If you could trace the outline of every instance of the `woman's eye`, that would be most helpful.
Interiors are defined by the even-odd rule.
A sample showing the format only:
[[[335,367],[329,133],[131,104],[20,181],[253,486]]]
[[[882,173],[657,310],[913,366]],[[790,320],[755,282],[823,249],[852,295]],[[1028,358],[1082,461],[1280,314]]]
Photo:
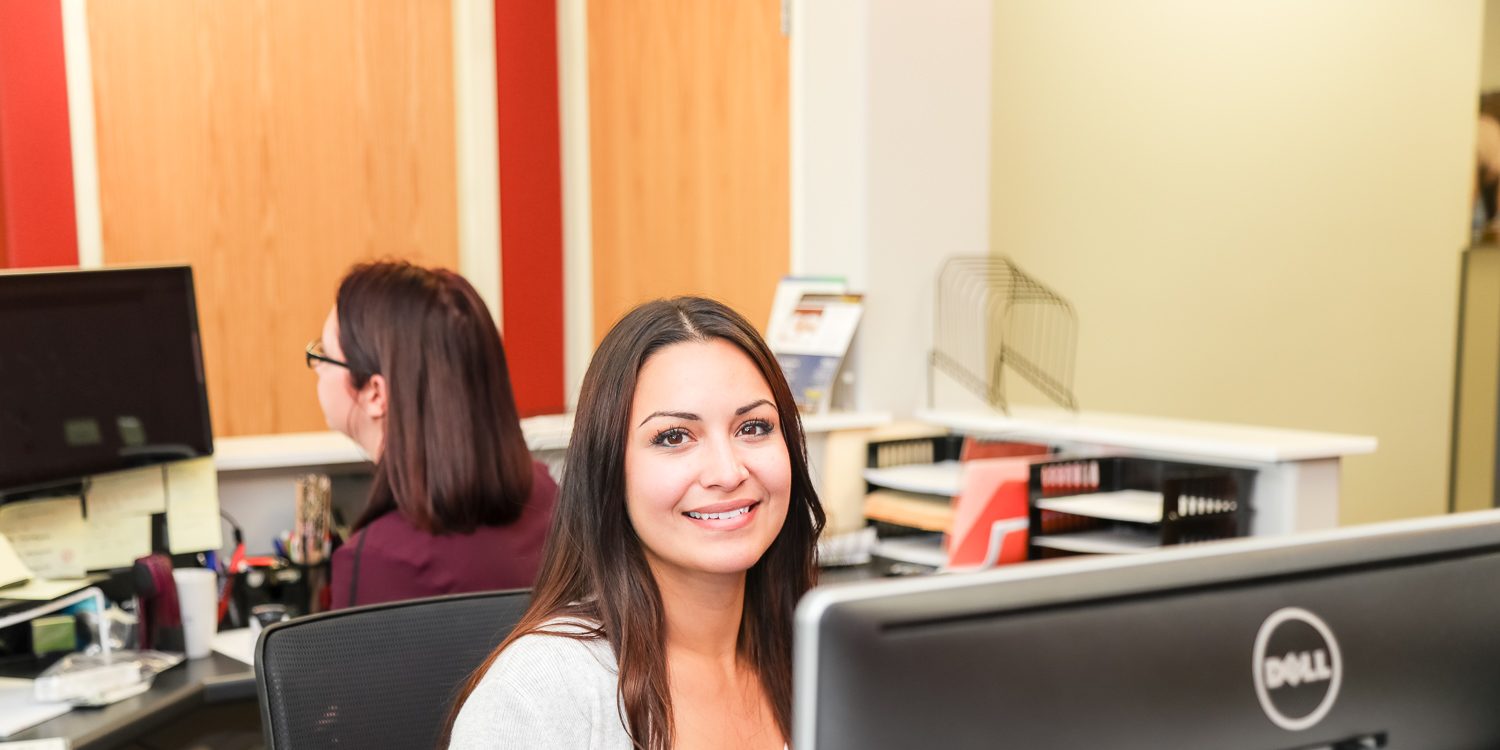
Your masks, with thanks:
[[[742,426],[740,431],[742,435],[755,436],[760,436],[769,435],[772,430],[770,423],[764,420],[753,420],[746,423]]]
[[[687,432],[679,428],[671,428],[658,433],[653,440],[653,444],[662,446],[673,447],[679,446],[686,442],[688,437]]]

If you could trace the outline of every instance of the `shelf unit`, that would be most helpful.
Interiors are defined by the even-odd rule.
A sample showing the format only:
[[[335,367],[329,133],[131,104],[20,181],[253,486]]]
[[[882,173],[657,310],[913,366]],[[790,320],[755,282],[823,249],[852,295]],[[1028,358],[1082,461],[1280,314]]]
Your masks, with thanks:
[[[1067,458],[1032,465],[1028,505],[1032,535],[1028,549],[1029,560],[1083,554],[1144,552],[1167,545],[1216,540],[1246,535],[1250,524],[1249,496],[1256,476],[1252,470],[1124,456]]]
[[[863,514],[876,528],[879,538],[873,554],[889,560],[936,568],[947,564],[948,552],[945,548],[945,537],[958,531],[960,540],[967,539],[962,533],[970,527],[956,517],[955,499],[965,491],[965,460],[1030,456],[1047,453],[1045,445],[981,440],[953,434],[929,435],[918,437],[872,441],[867,448],[867,466],[862,473],[867,487]],[[1024,466],[1019,479],[1024,482]]]
[[[1373,453],[1378,445],[1374,437],[1090,412],[1072,412],[1053,408],[1014,406],[1007,415],[983,409],[959,411],[921,410],[916,415],[917,420],[961,434],[1001,440],[1021,440],[1045,443],[1070,454],[1110,454],[1222,467],[1253,472],[1254,482],[1247,502],[1250,512],[1246,534],[1270,535],[1337,527],[1340,462],[1343,457]]]
[[[962,438],[953,434],[872,441],[867,448],[867,466],[862,473],[866,483],[865,518],[875,526],[878,539],[871,554],[887,560],[933,568],[941,567],[946,558],[942,545],[942,534],[952,526],[952,499],[961,489],[962,475],[959,460]]]

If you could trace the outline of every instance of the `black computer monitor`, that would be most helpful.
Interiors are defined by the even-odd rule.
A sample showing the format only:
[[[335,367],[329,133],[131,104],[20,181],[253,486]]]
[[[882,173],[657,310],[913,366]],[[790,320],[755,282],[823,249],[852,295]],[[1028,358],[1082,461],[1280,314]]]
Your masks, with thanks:
[[[800,603],[796,617],[793,747],[802,750],[914,748],[1151,748],[1362,748],[1500,748],[1500,510],[1288,536],[1217,542],[1138,556],[1033,563],[989,572],[848,585],[814,590]]]
[[[0,273],[0,495],[35,489],[120,469],[210,455],[213,447],[191,269],[185,266]]]

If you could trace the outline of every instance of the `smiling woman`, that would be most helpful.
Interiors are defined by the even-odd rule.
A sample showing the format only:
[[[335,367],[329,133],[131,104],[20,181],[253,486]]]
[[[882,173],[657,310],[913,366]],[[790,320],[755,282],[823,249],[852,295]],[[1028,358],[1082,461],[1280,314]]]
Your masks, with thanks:
[[[631,408],[632,435],[626,449],[626,503],[628,516],[660,588],[666,588],[699,572],[741,574],[752,566],[779,532],[785,517],[790,491],[790,467],[786,442],[780,439],[778,417],[769,386],[750,358],[736,346],[720,339],[679,343],[657,352],[641,369]]]
[[[634,747],[661,750],[672,747],[783,748],[790,729],[792,612],[796,602],[812,585],[816,576],[815,543],[825,518],[809,477],[798,415],[789,388],[768,347],[745,318],[716,301],[689,297],[646,303],[623,317],[603,339],[585,377],[554,523],[530,610],[513,632],[473,677],[456,704],[449,747]]]

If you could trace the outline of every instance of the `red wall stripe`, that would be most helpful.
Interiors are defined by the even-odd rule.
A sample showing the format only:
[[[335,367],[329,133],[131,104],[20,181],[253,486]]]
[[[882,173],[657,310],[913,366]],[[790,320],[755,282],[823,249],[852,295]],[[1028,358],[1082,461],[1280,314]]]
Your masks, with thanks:
[[[69,266],[78,264],[77,240],[61,10],[58,0],[0,1],[0,218],[0,250],[0,264],[16,267]]]
[[[523,416],[561,412],[565,408],[564,363],[562,208],[556,2],[531,0],[495,0],[502,289],[506,352],[519,409]]]

